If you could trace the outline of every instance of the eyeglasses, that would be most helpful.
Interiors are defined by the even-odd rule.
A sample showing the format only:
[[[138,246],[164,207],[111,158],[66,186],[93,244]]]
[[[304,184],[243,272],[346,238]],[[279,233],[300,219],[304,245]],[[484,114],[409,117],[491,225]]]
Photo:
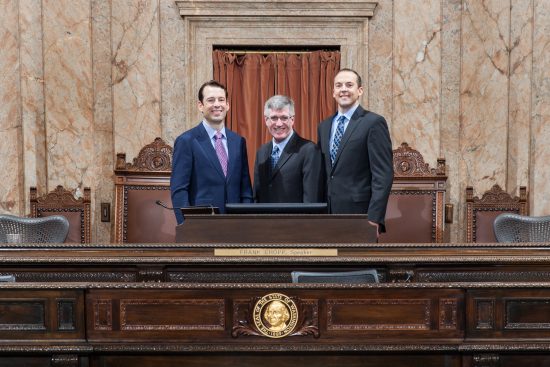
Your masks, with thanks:
[[[269,116],[268,119],[272,122],[277,122],[279,119],[282,122],[286,122],[290,119],[294,117],[295,116],[288,116],[282,115],[284,116]]]

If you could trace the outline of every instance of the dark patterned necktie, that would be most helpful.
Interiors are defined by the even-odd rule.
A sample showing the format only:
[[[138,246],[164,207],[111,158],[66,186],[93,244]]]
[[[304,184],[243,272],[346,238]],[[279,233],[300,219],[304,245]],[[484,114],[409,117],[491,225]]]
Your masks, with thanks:
[[[339,146],[344,133],[344,129],[346,118],[344,115],[340,116],[337,122],[337,126],[330,151],[330,156],[332,165],[334,165],[334,163],[336,156],[337,155]]]
[[[279,147],[276,145],[275,145],[272,152],[271,157],[271,168],[273,169],[276,165],[279,158]]]

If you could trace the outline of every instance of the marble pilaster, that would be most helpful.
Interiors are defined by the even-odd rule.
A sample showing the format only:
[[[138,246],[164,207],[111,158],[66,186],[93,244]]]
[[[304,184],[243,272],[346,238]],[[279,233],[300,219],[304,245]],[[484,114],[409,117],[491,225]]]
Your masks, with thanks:
[[[510,22],[510,1],[488,1],[466,0],[463,5],[462,24],[462,55],[461,88],[460,92],[461,116],[460,153],[462,157],[460,166],[461,174],[461,186],[472,185],[476,193],[483,193],[497,183],[502,186],[506,185],[508,112],[509,92],[509,44]]]
[[[441,113],[440,136],[440,156],[446,158],[447,172],[447,201],[454,204],[453,224],[446,224],[446,230],[450,241],[463,241],[460,223],[463,223],[463,216],[462,203],[465,202],[464,196],[464,188],[459,185],[460,180],[459,161],[459,145],[460,125],[459,121],[460,107],[459,103],[461,56],[460,41],[462,0],[443,0],[441,4],[442,8],[441,53]]]
[[[532,75],[532,54],[533,46],[532,42],[533,26],[533,1],[519,0],[512,0],[511,15],[510,44],[510,84],[508,122],[509,120],[507,163],[507,181],[506,186],[509,192],[515,195],[519,194],[519,186],[527,186],[529,171],[529,154],[531,115]]]
[[[47,184],[46,149],[46,138],[44,118],[44,91],[43,56],[42,5],[41,0],[19,0],[19,21],[21,70],[20,74],[21,92],[21,105],[23,149],[22,155],[24,164],[23,183],[23,194],[25,206],[25,213],[30,213],[29,187],[34,186],[41,190],[46,188]]]
[[[440,153],[439,144],[441,85],[441,10],[440,3],[427,0],[412,1],[394,0],[394,31],[393,56],[394,63],[393,82],[394,106],[393,131],[393,143],[397,146],[404,142],[408,142],[410,146],[420,151],[429,164],[434,165]]]
[[[136,157],[140,149],[153,141],[155,137],[161,136],[160,111],[160,82],[159,5],[158,0],[118,0],[112,2],[112,12],[111,37],[112,57],[114,141],[115,153],[122,152],[126,153],[129,159]]]
[[[530,215],[550,215],[550,172],[549,168],[550,154],[550,112],[550,2],[543,0],[534,0],[534,9],[533,60],[533,69],[532,86],[533,90],[532,103],[531,153],[530,157],[531,161],[529,193],[530,191]]]
[[[161,73],[161,114],[162,136],[165,141],[171,145],[177,136],[185,130],[184,122],[185,110],[185,90],[184,86],[186,78],[184,65],[185,61],[185,30],[184,23],[179,13],[179,9],[173,0],[161,0],[160,5],[160,17],[161,31],[160,40],[160,52],[162,56],[160,61]]]
[[[100,221],[101,215],[100,206],[101,202],[113,203],[112,215],[114,211],[113,174],[115,163],[115,154],[113,150],[113,120],[111,84],[111,46],[110,31],[111,21],[110,17],[111,7],[111,0],[92,0],[91,4],[92,28],[92,43],[94,107],[94,168],[96,180],[92,183],[92,213],[95,225],[92,234],[94,241],[107,243],[110,241],[111,223],[104,223]]]
[[[43,0],[43,7],[45,110],[46,115],[48,191],[60,184],[69,189],[81,188],[88,185],[94,180],[93,173],[93,108],[90,9],[90,0]]]
[[[369,75],[369,84],[367,89],[368,97],[368,109],[385,117],[390,129],[390,133],[392,133],[392,120],[393,114],[392,91],[392,59],[393,51],[392,47],[393,39],[393,0],[379,0],[375,10],[374,16],[369,20],[369,39],[368,43],[369,53],[368,67]],[[393,141],[394,148],[400,144]]]
[[[23,196],[21,179],[23,170],[23,163],[21,157],[21,121],[19,105],[20,92],[19,77],[20,70],[19,47],[18,2],[10,0],[0,0],[0,41],[0,142],[0,170],[2,177],[0,187],[0,213],[6,213],[23,214],[24,206],[22,200]]]

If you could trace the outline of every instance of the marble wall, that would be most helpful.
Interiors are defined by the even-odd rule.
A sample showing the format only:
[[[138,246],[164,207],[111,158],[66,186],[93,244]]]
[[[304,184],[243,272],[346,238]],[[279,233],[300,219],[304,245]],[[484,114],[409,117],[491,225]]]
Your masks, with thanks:
[[[0,213],[29,214],[28,188],[36,185],[42,194],[60,184],[73,189],[91,186],[94,212],[93,242],[109,242],[113,224],[100,222],[98,209],[101,202],[114,203],[112,182],[115,153],[125,151],[129,160],[158,135],[171,144],[177,135],[194,124],[186,89],[194,75],[202,75],[202,65],[187,64],[190,39],[199,39],[180,15],[176,2],[169,0],[0,0],[0,139],[0,170],[3,174],[0,186]],[[545,165],[550,159],[550,72],[550,2],[543,0],[378,0],[374,14],[368,21],[360,44],[366,56],[362,70],[367,70],[368,89],[363,103],[388,119],[395,147],[405,141],[423,153],[427,163],[434,167],[437,158],[445,157],[448,167],[448,201],[455,205],[455,222],[448,227],[451,241],[463,241],[464,192],[467,185],[472,185],[478,195],[497,183],[514,195],[522,184],[528,187],[531,215],[550,215],[550,173]],[[219,25],[220,17],[202,17],[203,21]],[[355,64],[344,55],[343,64]],[[242,28],[243,36],[250,36],[250,30]],[[232,42],[238,29],[232,26]],[[291,19],[298,24],[305,19]],[[342,8],[350,5],[342,1]]]

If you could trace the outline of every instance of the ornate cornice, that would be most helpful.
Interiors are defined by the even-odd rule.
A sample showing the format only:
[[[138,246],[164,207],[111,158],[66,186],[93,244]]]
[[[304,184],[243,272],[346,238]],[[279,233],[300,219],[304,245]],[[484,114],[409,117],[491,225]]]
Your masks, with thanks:
[[[185,17],[194,16],[237,16],[241,17],[252,16],[274,17],[278,16],[287,17],[326,17],[328,13],[333,17],[353,17],[357,18],[372,17],[374,14],[374,10],[377,5],[377,1],[352,0],[347,0],[344,7],[340,1],[328,0],[288,0],[284,1],[248,0],[184,0],[182,1],[176,1],[181,16]]]

